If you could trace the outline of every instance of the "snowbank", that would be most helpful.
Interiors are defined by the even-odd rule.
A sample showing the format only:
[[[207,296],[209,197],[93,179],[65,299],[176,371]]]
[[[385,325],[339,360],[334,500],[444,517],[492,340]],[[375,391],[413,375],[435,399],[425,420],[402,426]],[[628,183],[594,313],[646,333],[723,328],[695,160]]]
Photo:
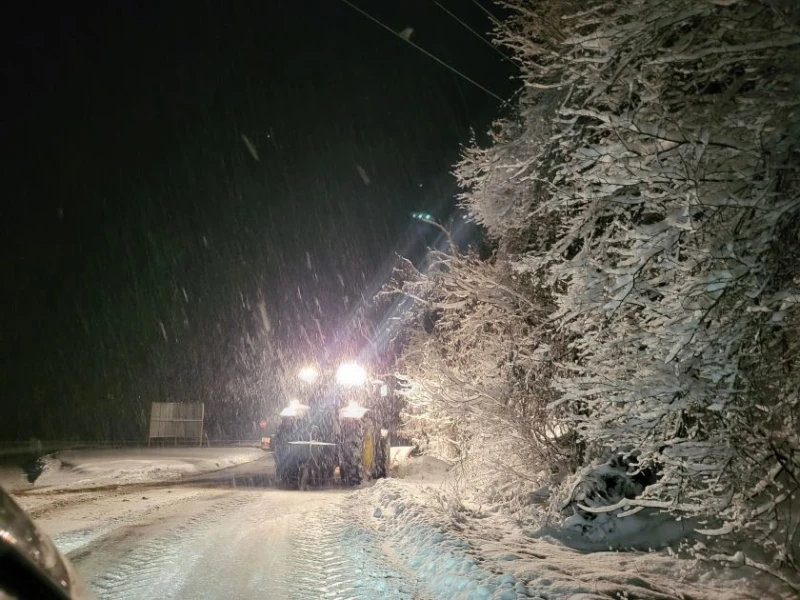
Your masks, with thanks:
[[[397,463],[393,471],[395,476],[403,479],[431,484],[443,484],[447,480],[448,474],[451,469],[450,465],[439,459],[426,455],[420,456],[410,456]]]
[[[685,519],[677,520],[675,516],[656,509],[640,507],[634,510],[628,510],[625,501],[638,497],[645,489],[646,477],[632,475],[627,465],[621,461],[613,461],[584,469],[573,477],[566,501],[560,509],[565,518],[557,535],[568,544],[580,549],[635,548],[646,550],[663,548],[682,540],[696,537],[694,530],[698,525],[697,520]]]
[[[62,452],[43,458],[43,470],[34,483],[33,488],[65,488],[131,484],[179,479],[185,476],[231,467],[264,457],[263,451],[256,448],[124,448],[123,449],[79,450]]]
[[[439,490],[408,481],[389,479],[378,481],[373,487],[356,492],[350,498],[353,514],[357,514],[364,525],[387,538],[384,547],[390,547],[400,567],[414,570],[432,593],[457,600],[502,600],[522,598],[550,598],[597,599],[604,598],[675,599],[685,597],[726,600],[745,598],[780,597],[780,590],[766,588],[767,583],[749,569],[729,569],[657,552],[580,552],[551,537],[527,532],[501,515],[469,510]]]
[[[23,469],[16,466],[8,466],[4,465],[0,467],[0,486],[7,490],[16,491],[16,490],[29,488],[30,484]]]
[[[408,459],[417,448],[414,446],[392,446],[390,450],[390,466],[393,468]]]

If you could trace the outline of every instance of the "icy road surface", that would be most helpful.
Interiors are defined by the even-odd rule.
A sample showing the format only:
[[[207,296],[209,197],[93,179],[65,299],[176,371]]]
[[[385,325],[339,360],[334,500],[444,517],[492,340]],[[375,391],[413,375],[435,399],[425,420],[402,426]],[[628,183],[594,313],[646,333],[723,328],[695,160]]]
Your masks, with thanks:
[[[372,532],[357,525],[349,516],[344,503],[349,491],[335,488],[305,492],[280,490],[270,486],[273,469],[271,456],[253,463],[200,476],[180,483],[144,484],[116,488],[24,493],[17,498],[70,558],[98,599],[198,598],[331,598],[398,599],[425,598],[413,576],[391,562]]]

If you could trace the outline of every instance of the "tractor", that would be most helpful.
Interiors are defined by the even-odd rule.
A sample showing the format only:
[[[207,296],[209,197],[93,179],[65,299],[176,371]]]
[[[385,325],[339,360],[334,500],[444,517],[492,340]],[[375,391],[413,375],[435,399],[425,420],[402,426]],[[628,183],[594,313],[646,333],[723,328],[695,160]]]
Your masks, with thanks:
[[[298,371],[295,386],[297,395],[281,413],[278,428],[270,446],[274,453],[278,481],[282,486],[303,489],[333,481],[338,467],[341,484],[355,486],[366,480],[386,477],[390,458],[390,432],[392,420],[388,384],[370,377],[365,369],[356,363],[343,363],[334,370],[307,365]]]

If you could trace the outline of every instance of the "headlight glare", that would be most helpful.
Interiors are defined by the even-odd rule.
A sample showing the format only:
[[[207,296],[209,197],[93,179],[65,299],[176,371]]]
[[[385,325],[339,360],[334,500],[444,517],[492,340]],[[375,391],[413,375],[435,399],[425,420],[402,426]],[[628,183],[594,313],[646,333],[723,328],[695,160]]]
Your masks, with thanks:
[[[296,399],[292,399],[289,405],[281,411],[280,416],[283,417],[300,417],[304,416],[309,409],[309,407],[300,403],[300,401]]]
[[[336,374],[336,380],[338,384],[349,387],[357,387],[365,384],[367,377],[366,371],[359,365],[355,363],[345,363],[340,365]]]
[[[312,384],[316,381],[319,376],[319,372],[314,366],[308,365],[301,368],[297,375],[300,380],[306,383]]]
[[[340,410],[340,418],[347,419],[357,419],[359,420],[363,418],[368,409],[359,405],[356,401],[350,401],[347,406]]]

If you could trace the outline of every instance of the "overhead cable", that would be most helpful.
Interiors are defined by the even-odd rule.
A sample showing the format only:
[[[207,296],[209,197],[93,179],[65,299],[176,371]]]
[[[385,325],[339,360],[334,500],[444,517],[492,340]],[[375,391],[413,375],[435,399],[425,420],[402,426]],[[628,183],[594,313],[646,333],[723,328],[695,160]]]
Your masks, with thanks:
[[[482,35],[462,20],[437,0],[432,0],[438,7],[471,33],[503,58],[503,60],[511,60],[499,48],[488,40]]]
[[[439,64],[486,93],[503,104],[507,103],[504,99],[468,76],[410,40],[410,36],[406,36],[402,35],[380,21],[359,7],[353,4],[348,0],[341,1],[367,18],[403,41],[409,44]]]

